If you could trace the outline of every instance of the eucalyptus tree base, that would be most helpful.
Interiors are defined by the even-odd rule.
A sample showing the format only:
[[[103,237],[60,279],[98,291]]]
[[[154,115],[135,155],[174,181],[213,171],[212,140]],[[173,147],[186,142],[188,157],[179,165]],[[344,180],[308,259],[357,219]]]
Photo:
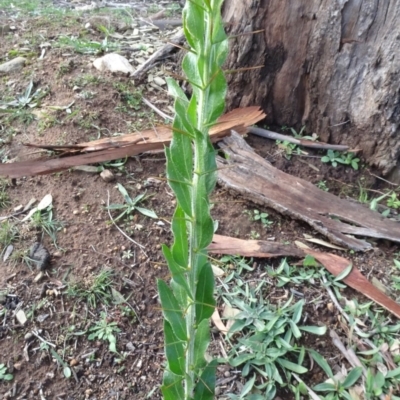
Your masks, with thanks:
[[[261,68],[228,75],[228,109],[259,103],[267,114],[267,123],[282,126],[300,126],[306,124],[308,133],[317,133],[323,142],[348,145],[354,148],[361,148],[367,161],[376,165],[386,174],[397,165],[400,152],[400,121],[398,89],[400,85],[398,39],[400,32],[400,1],[363,1],[299,0],[283,1],[279,0],[259,1],[224,0],[223,16],[228,35],[238,35],[230,41],[230,52],[227,62],[228,69],[262,66]],[[264,30],[260,33],[240,35],[258,30]]]

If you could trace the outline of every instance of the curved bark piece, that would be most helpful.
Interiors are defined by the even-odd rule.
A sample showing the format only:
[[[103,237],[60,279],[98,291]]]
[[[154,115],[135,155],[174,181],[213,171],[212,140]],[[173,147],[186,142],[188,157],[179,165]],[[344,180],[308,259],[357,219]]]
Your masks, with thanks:
[[[355,250],[367,250],[372,248],[371,244],[347,234],[385,239],[400,243],[400,224],[382,217],[380,214],[358,204],[347,201],[319,189],[311,183],[278,170],[260,156],[237,134],[234,133],[230,136],[225,138],[219,144],[226,155],[226,159],[218,158],[219,176],[219,182],[226,187],[240,193],[245,197],[259,204],[270,207],[285,215],[302,220],[336,244]]]
[[[230,53],[226,67],[230,70],[262,65],[264,68],[228,75],[228,108],[243,107],[254,104],[260,104],[268,115],[267,123],[276,125],[299,126],[306,124],[308,132],[316,132],[323,142],[349,145],[353,148],[361,148],[366,159],[386,173],[396,166],[400,153],[400,100],[398,95],[400,84],[400,53],[398,49],[400,30],[400,2],[396,0],[290,0],[225,0],[223,16],[228,35],[232,36]],[[261,29],[264,33],[248,34]]]
[[[357,268],[353,267],[349,275],[343,279],[343,282],[350,287],[356,290],[383,307],[387,310],[392,313],[398,318],[400,318],[400,305],[390,298],[369,282],[367,278],[365,278]],[[350,265],[350,261],[336,255],[328,253],[323,253],[310,249],[303,249],[304,253],[312,255],[318,261],[333,275],[337,276]]]
[[[303,251],[294,246],[273,242],[253,240],[244,240],[215,234],[211,243],[208,248],[208,251],[212,253],[234,255],[240,255],[246,257],[263,257],[268,258],[286,256],[303,257],[304,255]]]
[[[27,144],[29,146],[62,152],[63,157],[24,161],[5,164],[0,164],[0,176],[7,176],[11,178],[15,178],[45,174],[61,171],[73,167],[123,158],[154,150],[161,150],[171,142],[171,128],[166,126],[160,126],[153,129],[112,138],[106,138],[70,146],[60,145],[49,145]],[[236,109],[220,117],[217,124],[210,129],[211,141],[216,142],[224,136],[229,135],[232,129],[238,129],[241,134],[245,134],[248,127],[265,118],[265,114],[256,106],[239,109]]]

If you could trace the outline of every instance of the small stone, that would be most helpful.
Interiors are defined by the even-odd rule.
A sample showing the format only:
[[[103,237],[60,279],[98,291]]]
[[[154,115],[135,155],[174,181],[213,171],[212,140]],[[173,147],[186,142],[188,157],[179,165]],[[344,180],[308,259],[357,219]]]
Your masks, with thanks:
[[[155,76],[154,81],[157,85],[162,86],[166,85],[166,81],[160,77],[156,77]]]
[[[111,72],[120,72],[124,74],[133,74],[135,70],[126,58],[116,53],[109,53],[102,57],[97,59],[93,62],[93,66],[100,71],[108,70]]]
[[[100,173],[100,177],[106,182],[111,182],[115,180],[115,178],[112,172],[106,169]]]
[[[24,325],[26,323],[27,319],[25,312],[23,310],[19,310],[16,314],[16,318],[21,325]]]
[[[20,371],[22,367],[22,362],[18,362],[20,363],[16,363],[15,362],[14,367],[17,371]]]
[[[49,316],[49,314],[41,314],[43,315],[39,315],[37,318],[37,321],[40,323],[44,322]]]
[[[57,250],[54,254],[53,252],[53,257],[58,258],[62,257],[62,252],[58,251]]]
[[[29,257],[35,262],[39,270],[43,270],[46,269],[50,262],[51,257],[49,252],[41,243],[37,242],[35,242],[32,246],[30,250],[30,253]]]
[[[132,342],[128,342],[126,345],[126,349],[129,351],[133,351],[132,352],[136,350],[136,349]]]
[[[7,74],[17,72],[21,70],[25,64],[26,60],[24,57],[17,57],[7,62],[0,65],[0,75],[3,74]]]
[[[79,214],[79,210],[74,210],[73,213],[73,215],[78,215]]]
[[[34,336],[31,332],[27,332],[29,333],[26,333],[24,337],[25,341],[29,341],[33,339],[34,337]]]
[[[86,389],[85,392],[85,398],[89,398],[93,392],[93,390],[91,389]]]
[[[72,366],[72,367],[77,365],[79,362],[78,360],[74,359],[73,358],[70,362],[70,366]]]

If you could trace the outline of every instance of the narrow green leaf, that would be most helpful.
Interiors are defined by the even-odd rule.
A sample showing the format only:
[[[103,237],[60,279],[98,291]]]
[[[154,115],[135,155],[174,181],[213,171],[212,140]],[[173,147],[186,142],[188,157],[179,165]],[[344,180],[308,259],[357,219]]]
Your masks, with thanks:
[[[300,365],[296,364],[285,359],[279,358],[277,358],[276,361],[283,367],[289,370],[299,374],[306,373],[308,370],[304,367]]]
[[[225,106],[225,100],[227,87],[225,78],[224,73],[220,70],[217,74],[211,77],[212,81],[210,82],[209,97],[207,105],[206,113],[207,117],[206,124],[211,124],[215,123],[222,114],[224,110]]]
[[[166,356],[168,363],[169,368],[174,374],[182,376],[184,375],[185,360],[184,347],[184,343],[177,339],[169,322],[164,320],[165,348]]]
[[[255,358],[255,354],[254,354],[244,353],[246,354],[242,354],[234,358],[229,360],[230,365],[234,367],[237,367],[242,364],[246,362]]]
[[[176,263],[185,269],[188,265],[188,239],[186,221],[186,217],[184,212],[182,208],[178,205],[175,211],[172,221],[172,230],[174,237],[174,242],[171,249],[173,257]]]
[[[162,384],[161,389],[163,396],[163,400],[185,400],[184,391],[182,384],[183,377],[173,374],[170,370],[165,370],[163,378],[163,386]]]
[[[146,216],[154,219],[158,219],[158,217],[156,213],[154,211],[140,207],[135,206],[137,207],[134,208],[142,214]]]
[[[187,339],[186,323],[183,315],[183,311],[180,309],[179,304],[172,291],[168,286],[163,280],[158,280],[157,284],[164,316],[171,325],[173,330],[175,334],[179,340],[186,341]]]
[[[302,313],[304,302],[305,301],[301,300],[295,304],[293,308],[293,310],[292,321],[296,324],[300,321]]]
[[[195,369],[199,370],[206,365],[205,354],[210,342],[210,333],[209,324],[208,320],[203,320],[199,325],[196,331],[195,336],[195,352],[194,363]]]
[[[363,371],[362,367],[355,367],[350,371],[345,379],[342,384],[345,389],[347,389],[353,386],[358,380],[361,376],[363,372]]]
[[[399,376],[400,374],[400,367],[397,368],[393,370],[389,370],[386,375],[387,380],[388,379]]]
[[[199,275],[196,290],[196,324],[199,325],[205,319],[209,319],[213,313],[215,308],[215,300],[213,295],[214,289],[214,277],[212,269],[211,264],[207,262],[202,268]]]
[[[162,245],[162,249],[164,256],[167,261],[169,270],[170,270],[172,279],[178,284],[184,288],[187,296],[191,298],[191,293],[190,289],[188,285],[186,276],[188,269],[182,267],[176,263],[173,257],[170,249],[166,245]]]
[[[180,169],[180,164],[176,162],[176,158],[171,155],[171,148],[165,148],[165,150],[167,161],[167,177],[169,180],[169,184],[176,196],[179,204],[187,215],[190,217],[192,215],[191,204],[191,190],[190,183],[182,173]]]
[[[175,98],[179,98],[180,99],[184,102],[186,102],[186,107],[189,103],[189,99],[188,101],[187,97],[184,92],[179,85],[173,78],[167,77],[166,76],[166,81],[168,86],[168,90],[169,94]]]
[[[124,186],[119,183],[117,183],[117,187],[120,192],[123,196],[124,198],[128,197],[129,199],[129,195],[127,191]]]
[[[195,388],[194,395],[194,400],[214,400],[215,384],[216,378],[216,374],[217,360],[213,360],[205,367],[203,371]]]
[[[247,384],[244,385],[242,390],[240,394],[240,397],[244,398],[252,389],[254,385],[256,376],[255,373],[252,378],[245,383]]]
[[[344,269],[341,273],[336,276],[334,280],[335,282],[342,281],[344,279],[351,273],[353,266],[351,263],[349,266]]]
[[[336,388],[334,384],[330,383],[320,383],[313,387],[312,389],[316,391],[322,391],[335,392],[336,390]]]
[[[329,378],[333,379],[333,373],[329,365],[325,359],[317,352],[315,350],[309,349],[308,350],[310,354],[314,360],[323,370]]]
[[[201,197],[196,203],[196,209],[195,211],[196,215],[195,224],[195,228],[197,235],[197,249],[203,249],[208,247],[212,240],[214,232],[214,226],[213,221],[210,215],[210,209],[209,204],[206,198],[206,194],[204,190]]]
[[[326,333],[327,329],[327,327],[325,326],[299,326],[300,330],[304,331],[317,335],[323,335]]]

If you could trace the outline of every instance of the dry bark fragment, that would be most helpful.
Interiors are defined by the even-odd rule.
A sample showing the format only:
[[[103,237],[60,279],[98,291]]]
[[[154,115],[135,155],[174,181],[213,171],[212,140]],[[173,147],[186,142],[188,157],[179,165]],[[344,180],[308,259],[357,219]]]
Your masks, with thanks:
[[[258,155],[254,151],[239,135],[234,134],[225,138],[219,144],[226,156],[226,160],[221,158],[217,159],[219,170],[219,181],[222,185],[239,193],[258,204],[270,207],[283,214],[306,222],[316,230],[337,244],[355,250],[367,250],[372,248],[371,244],[362,239],[356,238],[349,235],[363,236],[400,242],[400,225],[361,205],[341,199],[334,195],[321,190],[309,182],[282,172]]]

